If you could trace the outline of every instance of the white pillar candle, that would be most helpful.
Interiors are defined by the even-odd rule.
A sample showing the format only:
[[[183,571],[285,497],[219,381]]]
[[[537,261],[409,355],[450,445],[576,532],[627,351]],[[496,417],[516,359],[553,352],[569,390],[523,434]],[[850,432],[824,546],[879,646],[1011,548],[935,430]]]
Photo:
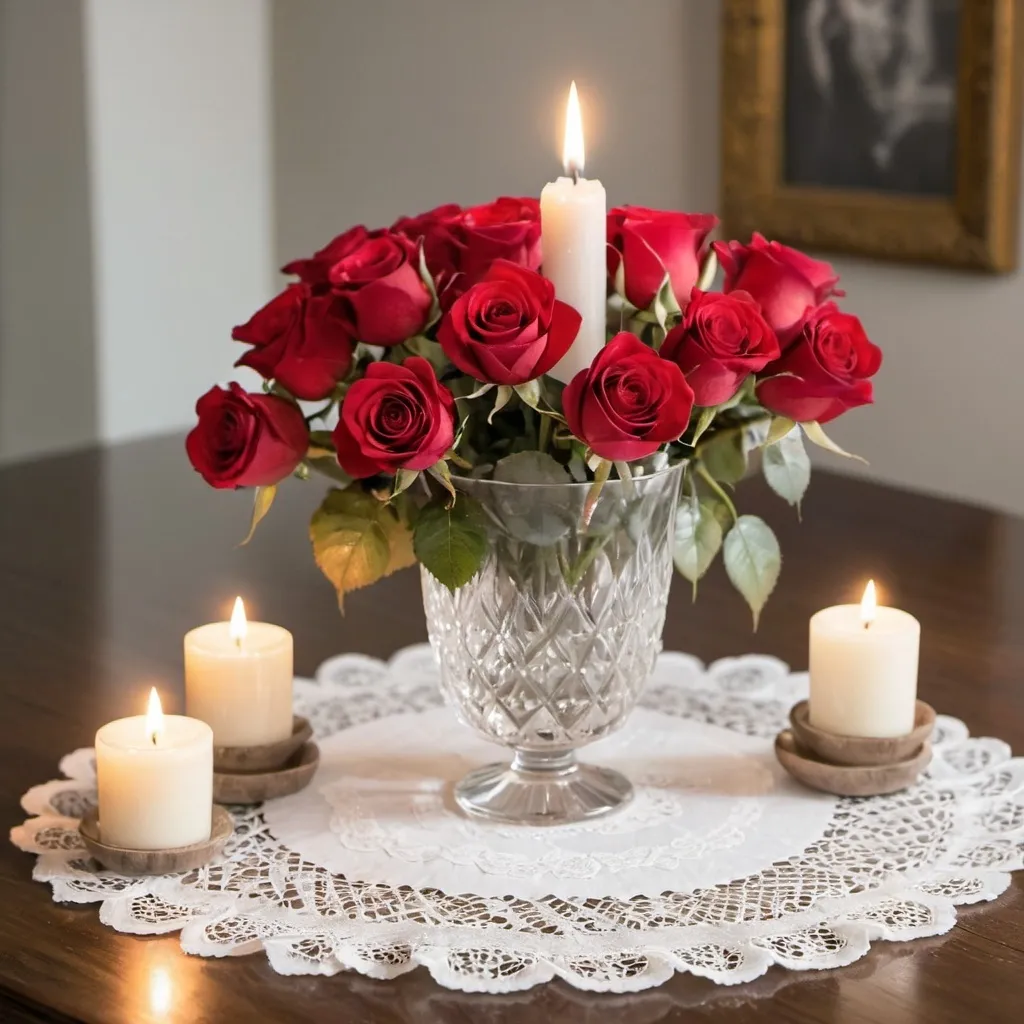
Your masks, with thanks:
[[[920,633],[920,622],[900,609],[875,606],[873,580],[868,585],[861,605],[840,605],[821,610],[810,619],[810,687],[809,720],[815,728],[842,735],[879,738],[905,735],[914,728]]]
[[[95,739],[99,825],[102,841],[107,845],[136,850],[173,849],[207,841],[211,834],[213,762],[213,731],[204,722],[182,716],[163,716],[155,689],[151,692],[149,714],[112,721],[98,730]]]
[[[287,739],[293,732],[292,690],[293,682],[293,642],[291,633],[282,627],[267,623],[246,621],[241,598],[236,600],[231,622],[210,623],[193,629],[184,638],[186,702],[188,714],[212,726],[216,745],[229,747],[265,745]]]
[[[568,382],[581,370],[589,366],[606,341],[607,264],[606,257],[607,218],[605,189],[600,181],[583,179],[584,151],[581,119],[576,87],[573,81],[570,91],[567,112],[563,161],[567,175],[545,185],[541,195],[543,273],[554,285],[557,298],[575,308],[583,319],[572,348],[549,372],[558,380]]]

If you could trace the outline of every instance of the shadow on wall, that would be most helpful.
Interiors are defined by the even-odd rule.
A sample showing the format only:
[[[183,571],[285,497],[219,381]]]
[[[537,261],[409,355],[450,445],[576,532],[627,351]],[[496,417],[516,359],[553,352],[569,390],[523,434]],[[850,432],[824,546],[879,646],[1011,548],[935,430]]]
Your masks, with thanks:
[[[98,431],[84,61],[82,3],[76,2],[39,4],[36,0],[0,0],[0,462],[92,443]]]

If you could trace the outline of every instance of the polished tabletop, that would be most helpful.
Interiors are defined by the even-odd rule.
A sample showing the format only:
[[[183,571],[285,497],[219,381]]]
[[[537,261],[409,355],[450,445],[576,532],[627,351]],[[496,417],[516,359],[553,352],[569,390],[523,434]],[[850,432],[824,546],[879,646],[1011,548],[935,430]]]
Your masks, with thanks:
[[[0,471],[0,796],[7,824],[20,824],[19,796],[32,785],[55,777],[60,756],[91,741],[98,725],[142,707],[149,686],[159,684],[170,712],[183,705],[181,637],[191,626],[224,616],[235,594],[245,595],[251,616],[277,622],[294,631],[298,672],[309,673],[330,654],[353,650],[381,656],[426,637],[417,576],[409,570],[347,598],[344,618],[310,556],[305,525],[323,490],[316,481],[287,486],[250,546],[242,549],[250,495],[209,491],[185,462],[181,438],[166,438],[26,463]],[[121,1024],[233,1022],[440,1022],[464,1024],[565,1021],[641,1024],[676,1021],[927,1024],[1020,1021],[1024,996],[1024,873],[992,904],[963,908],[951,933],[911,943],[876,943],[866,958],[843,970],[804,974],[774,968],[756,982],[729,989],[683,975],[660,988],[629,996],[592,995],[555,982],[512,996],[479,996],[442,990],[422,968],[389,983],[344,973],[331,977],[279,977],[260,954],[222,960],[185,957],[175,936],[132,937],[100,925],[96,906],[56,906],[47,886],[31,881],[33,857],[0,843],[0,1020]],[[716,565],[692,605],[688,585],[674,585],[665,628],[666,647],[688,650],[705,659],[756,650],[805,665],[808,615],[826,605],[857,599],[868,575],[876,577],[887,602],[905,608],[923,622],[920,695],[942,711],[963,718],[975,735],[996,735],[1024,751],[1024,520],[819,472],[804,503],[803,521],[755,480],[741,485],[742,508],[765,515],[778,532],[785,556],[781,581],[753,637],[747,611]]]

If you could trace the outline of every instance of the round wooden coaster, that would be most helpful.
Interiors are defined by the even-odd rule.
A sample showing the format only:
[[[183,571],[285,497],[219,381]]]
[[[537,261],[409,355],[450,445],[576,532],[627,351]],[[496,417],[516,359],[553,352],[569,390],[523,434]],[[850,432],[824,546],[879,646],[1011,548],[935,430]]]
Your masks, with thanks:
[[[293,718],[293,728],[292,735],[286,739],[268,744],[252,746],[214,746],[214,771],[224,773],[246,773],[270,771],[281,768],[312,738],[312,728],[308,720],[296,714]]]
[[[307,742],[284,766],[273,771],[241,773],[231,773],[215,772],[213,778],[213,798],[218,804],[254,804],[295,793],[306,787],[312,779],[318,766],[320,757],[319,749],[315,743]]]
[[[805,699],[793,707],[790,714],[791,727],[799,743],[821,760],[835,765],[882,766],[906,761],[911,758],[931,736],[937,714],[930,705],[920,700],[916,701],[914,729],[909,733],[899,737],[879,738],[847,736],[828,732],[814,727],[809,720],[809,703]]]
[[[921,773],[931,760],[932,752],[930,743],[926,742],[906,760],[885,765],[868,766],[836,765],[821,760],[811,751],[801,746],[791,730],[783,730],[775,738],[775,752],[778,760],[790,775],[811,788],[843,796],[870,796],[888,794],[904,789],[915,783]]]
[[[233,833],[233,819],[225,807],[213,806],[212,811],[211,836],[207,841],[176,849],[133,850],[107,845],[101,839],[97,809],[92,809],[83,816],[79,824],[79,832],[87,849],[93,857],[108,869],[124,875],[158,875],[183,873],[205,865],[220,852]]]

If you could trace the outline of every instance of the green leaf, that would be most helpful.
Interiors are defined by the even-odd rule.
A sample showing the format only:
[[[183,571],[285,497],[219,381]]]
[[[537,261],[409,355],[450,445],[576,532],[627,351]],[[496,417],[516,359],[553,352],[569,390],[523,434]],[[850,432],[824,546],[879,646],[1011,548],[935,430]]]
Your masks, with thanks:
[[[477,501],[465,494],[460,494],[452,507],[448,508],[439,500],[432,501],[420,510],[413,532],[413,549],[421,564],[441,583],[452,591],[467,583],[477,572],[487,553],[488,541],[483,510]]]
[[[764,476],[770,487],[781,497],[799,510],[799,506],[810,482],[811,468],[810,460],[804,447],[800,430],[794,427],[782,438],[764,448],[762,465]]]
[[[695,445],[711,424],[718,410],[715,406],[701,408],[700,412],[691,442],[691,445]]]
[[[451,507],[457,497],[457,493],[452,482],[451,477],[450,470],[446,462],[442,460],[429,468],[427,472],[437,480],[443,486],[450,496],[450,500],[447,503],[447,507]]]
[[[393,508],[364,491],[358,484],[344,490],[332,489],[312,517],[310,535],[317,564],[336,589],[340,608],[346,593],[369,585],[399,569],[415,564],[409,530]]]
[[[712,502],[685,499],[678,508],[675,521],[674,562],[678,571],[693,584],[693,593],[696,598],[697,582],[710,566],[722,545],[723,531]]]
[[[353,478],[346,474],[339,464],[335,455],[332,453],[321,457],[312,457],[307,459],[309,467],[344,487],[350,486]]]
[[[760,613],[777,582],[781,567],[781,553],[778,542],[768,525],[758,517],[750,515],[742,515],[725,537],[723,553],[725,567],[731,582],[746,600],[753,613],[753,625],[756,632]]]
[[[274,501],[277,491],[277,484],[256,487],[253,508],[249,531],[240,546],[245,546],[250,542],[259,524],[269,511]]]
[[[720,433],[713,436],[699,448],[698,455],[708,474],[721,483],[735,484],[744,477],[747,467],[747,457],[742,432],[734,430]]]
[[[800,424],[807,438],[816,445],[835,454],[858,461],[866,465],[868,464],[866,460],[860,456],[847,452],[829,438],[820,425],[815,421],[808,421]]]
[[[418,471],[403,469],[399,469],[396,474],[394,485],[391,496],[394,497],[402,493],[414,484],[419,475]]]
[[[785,437],[794,428],[795,424],[793,420],[780,416],[775,416],[772,421],[765,442],[766,445],[771,445]]]
[[[537,451],[523,451],[505,457],[499,460],[495,466],[493,478],[502,482],[522,484],[548,484],[552,485],[569,483],[570,479],[565,470],[551,455]]]
[[[427,359],[439,375],[449,364],[448,358],[439,343],[423,335],[417,335],[405,341],[405,346],[411,354],[420,356]]]

